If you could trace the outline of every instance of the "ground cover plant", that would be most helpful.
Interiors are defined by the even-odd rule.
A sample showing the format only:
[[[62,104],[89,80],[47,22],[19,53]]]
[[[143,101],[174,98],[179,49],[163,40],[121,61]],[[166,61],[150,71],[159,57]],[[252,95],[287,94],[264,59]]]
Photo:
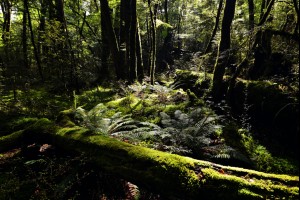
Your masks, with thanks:
[[[79,0],[75,1],[13,0],[1,0],[0,5],[0,121],[0,199],[104,199],[197,199],[201,197],[205,199],[294,199],[299,192],[299,159],[299,4],[297,0],[238,1],[234,0],[205,1],[197,0],[103,0],[97,1]]]

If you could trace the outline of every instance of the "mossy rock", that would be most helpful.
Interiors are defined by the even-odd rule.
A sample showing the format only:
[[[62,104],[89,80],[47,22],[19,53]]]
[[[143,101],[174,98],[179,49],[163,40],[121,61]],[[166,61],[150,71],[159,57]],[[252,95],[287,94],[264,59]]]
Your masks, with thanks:
[[[176,70],[175,80],[174,81],[170,86],[174,88],[181,88],[185,90],[189,89],[193,92],[198,96],[203,96],[208,89],[210,88],[210,84],[213,76],[214,75],[206,73],[192,71],[188,70]]]
[[[269,81],[247,81],[238,79],[235,85],[231,100],[231,105],[235,115],[240,116],[246,113],[250,119],[250,122],[257,128],[263,130],[268,130],[267,136],[281,142],[280,143],[290,149],[299,145],[299,110],[297,98],[291,96],[285,91],[281,89],[280,85]]]

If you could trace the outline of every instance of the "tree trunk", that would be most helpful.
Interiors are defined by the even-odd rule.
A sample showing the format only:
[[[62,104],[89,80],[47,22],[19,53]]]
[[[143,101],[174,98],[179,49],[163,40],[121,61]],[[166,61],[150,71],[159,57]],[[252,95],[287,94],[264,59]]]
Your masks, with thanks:
[[[63,128],[58,126],[46,119],[40,119],[23,130],[15,132],[11,135],[0,137],[0,152],[7,150],[16,146],[30,144],[34,142],[43,143],[49,143],[64,149],[67,151],[84,153],[92,159],[96,165],[108,172],[116,174],[122,178],[131,182],[145,187],[152,191],[157,192],[169,199],[187,199],[191,200],[195,199],[265,199],[270,198],[281,199],[285,198],[290,199],[296,199],[299,194],[299,176],[269,174],[235,167],[224,166],[213,163],[158,151],[139,146],[136,146],[101,135],[97,135],[86,129],[71,125],[71,126]],[[68,120],[68,116],[64,116],[64,120]]]
[[[169,23],[168,7],[168,0],[165,0],[164,3],[164,8],[165,22],[168,23]]]
[[[249,18],[249,29],[251,32],[254,28],[254,4],[253,0],[248,0],[248,4]]]
[[[300,16],[299,11],[299,2],[296,1],[298,0],[293,0],[294,7],[296,12],[297,18],[296,27],[295,25],[294,34],[295,35],[299,34],[299,14]]]
[[[7,41],[10,37],[11,18],[11,4],[9,0],[5,0],[1,2],[1,8],[3,13],[3,17],[4,21],[3,20],[2,34],[2,38],[4,42],[8,42]]]
[[[142,43],[140,33],[139,23],[137,20],[137,28],[136,39],[137,47],[136,45],[137,50],[136,48],[137,60],[137,72],[138,80],[141,81],[144,77],[144,71],[143,60],[142,47]]]
[[[44,81],[44,77],[41,64],[40,60],[40,56],[39,56],[37,47],[35,43],[33,30],[31,20],[31,18],[28,5],[28,0],[24,0],[24,7],[27,13],[29,29],[30,31],[30,36],[33,47],[35,59],[37,64],[39,74],[42,81]]]
[[[255,60],[254,65],[253,67],[249,69],[249,71],[248,75],[250,79],[256,79],[263,74],[262,73],[264,65],[265,59],[267,59],[271,53],[271,39],[272,35],[270,35],[270,32],[266,30],[258,30],[256,34],[255,35],[255,39],[251,49],[254,53]],[[267,20],[275,1],[276,0],[270,0],[270,1],[266,7],[262,3],[262,7],[261,10],[266,10],[265,12],[261,14],[260,20],[257,26],[262,26]]]
[[[101,14],[101,21],[104,22],[106,33],[107,31],[107,37],[114,65],[117,78],[118,79],[124,79],[124,73],[121,67],[120,58],[120,52],[118,42],[113,28],[110,11],[109,5],[107,0],[100,0]]]
[[[9,0],[5,0],[1,2],[1,8],[3,15],[2,35],[2,38],[4,46],[4,54],[5,56],[3,64],[4,68],[4,72],[5,70],[11,59],[10,58],[10,52],[9,41],[10,37],[11,21],[11,4]]]
[[[28,69],[29,69],[28,58],[27,35],[27,11],[25,5],[24,5],[22,25],[23,25],[22,34],[22,44],[23,50],[22,48],[23,52],[23,63],[25,68]]]
[[[230,45],[231,39],[230,34],[231,28],[231,24],[234,16],[236,0],[226,0],[223,19],[222,22],[221,39],[218,52],[218,55],[214,71],[212,91],[213,99],[217,102],[221,100],[226,91],[223,84],[223,77],[225,73],[225,68],[229,66],[231,57],[230,54]]]
[[[136,40],[137,30],[137,24],[136,5],[136,0],[131,0],[130,3],[130,11],[131,9],[130,16],[130,46],[130,55],[129,57],[130,61],[130,65],[129,80],[132,82],[136,80],[137,76],[137,60],[136,56],[137,56],[136,52],[137,46]]]
[[[151,27],[150,25],[151,37],[151,43],[150,60],[150,81],[153,86],[155,78],[155,77],[156,59],[156,12],[158,4],[155,4],[154,7],[154,11],[152,10],[151,1],[152,0],[148,0],[148,4],[150,16],[150,21]]]
[[[110,51],[107,50],[110,49],[105,23],[106,23],[103,19],[106,17],[102,16],[105,13],[101,12],[101,40],[102,38],[101,45],[101,67],[99,77],[101,79],[109,78],[108,61],[109,56],[110,52]]]
[[[232,92],[235,85],[236,79],[239,75],[243,68],[247,66],[249,57],[249,56],[253,54],[251,53],[256,51],[256,56],[259,50],[255,50],[255,49],[257,45],[261,46],[263,43],[262,41],[263,35],[267,35],[261,31],[263,30],[258,30],[256,34],[255,35],[255,39],[249,50],[249,51],[246,56],[238,66],[229,83],[229,87],[227,92],[228,98],[229,103],[233,100],[231,96],[233,95]],[[261,8],[260,21],[258,25],[260,25],[260,26],[264,24],[269,14],[274,3],[274,0],[270,1],[267,7],[266,7],[266,3],[268,3],[263,0],[262,3]],[[258,60],[257,61],[256,59],[255,64],[251,69],[250,67],[248,77],[253,79],[252,75],[257,76],[257,69],[255,68],[259,68],[259,65],[257,64]],[[250,19],[250,5],[249,6],[249,21]],[[264,36],[265,39],[268,39],[269,36]],[[264,14],[265,7],[266,8],[267,8],[266,12]],[[249,0],[249,1],[249,5],[250,3],[251,0]],[[260,48],[263,49],[265,48]]]
[[[46,0],[40,0],[41,7],[40,12],[41,12],[40,15],[39,33],[38,38],[38,51],[40,56],[45,56],[46,51],[46,47],[42,44],[44,44],[44,40],[46,24],[46,19],[47,5]],[[43,59],[42,60],[43,62]]]
[[[70,37],[69,34],[67,23],[65,16],[64,7],[64,1],[62,0],[55,0],[56,4],[57,18],[60,23],[61,23],[62,29],[62,34],[65,35],[67,44],[66,45],[68,53],[65,55],[64,56],[68,57],[70,60],[70,74],[69,76],[71,85],[78,91],[79,89],[77,75],[77,63],[75,60],[75,56],[74,54],[72,42]]]
[[[269,15],[274,4],[275,0],[270,0],[270,1],[267,7],[266,6],[266,11],[262,14],[259,22],[257,26],[262,26],[266,21]],[[263,11],[265,8],[262,8]]]
[[[205,50],[204,54],[206,54],[211,51],[212,42],[215,37],[216,34],[218,29],[219,25],[220,18],[223,5],[223,0],[220,0],[219,3],[216,19],[215,25],[210,39]]]

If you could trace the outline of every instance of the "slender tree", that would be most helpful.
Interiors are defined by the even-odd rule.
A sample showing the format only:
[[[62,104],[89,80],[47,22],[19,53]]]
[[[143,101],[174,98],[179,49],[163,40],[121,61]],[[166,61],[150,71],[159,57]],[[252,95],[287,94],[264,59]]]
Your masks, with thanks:
[[[131,15],[130,24],[130,72],[129,79],[130,81],[134,81],[137,77],[137,61],[136,56],[137,56],[136,52],[137,48],[137,43],[136,39],[137,31],[137,23],[136,4],[136,0],[131,0],[130,3],[131,3],[130,10],[131,8],[130,17]]]
[[[140,32],[139,22],[137,20],[137,25],[136,42],[137,46],[136,47],[137,65],[137,72],[138,80],[141,81],[144,77],[144,70],[143,61],[142,44]]]
[[[165,22],[168,23],[169,23],[169,19],[168,8],[168,0],[165,0],[164,3],[164,10]]]
[[[44,40],[46,24],[47,10],[47,4],[46,0],[40,0],[40,6],[41,4],[40,13],[40,20],[39,27],[38,44],[38,49],[39,53],[41,56],[46,53],[46,48],[44,44],[43,46],[45,39]]]
[[[1,2],[1,7],[3,15],[2,34],[2,38],[4,46],[4,57],[6,57],[2,59],[4,60],[3,66],[6,67],[10,61],[10,54],[9,50],[10,50],[9,44],[11,27],[11,2],[8,0],[4,0],[2,1]]]
[[[99,77],[102,79],[106,78],[104,77],[109,77],[108,74],[109,74],[108,65],[108,60],[110,53],[109,49],[110,49],[107,32],[106,29],[107,28],[105,22],[106,24],[105,20],[102,20],[106,17],[102,15],[106,14],[103,12],[101,12],[101,47],[102,48],[100,57],[101,59],[101,67]]]
[[[122,63],[124,71],[126,74],[125,76],[127,76],[129,69],[128,63],[129,55],[129,17],[130,5],[128,0],[121,0],[120,5],[120,20],[119,31],[120,29],[119,36],[120,56],[120,63]]]
[[[154,9],[152,11],[151,0],[148,0],[148,5],[150,16],[150,23],[151,39],[151,43],[150,60],[150,81],[152,85],[154,84],[154,80],[156,64],[156,16],[158,4],[155,3],[154,5]]]
[[[217,14],[214,28],[210,39],[205,50],[204,54],[206,54],[211,50],[212,42],[214,39],[218,29],[219,25],[220,18],[223,5],[223,0],[220,0],[219,2]]]
[[[11,8],[12,6],[10,1],[8,0],[3,0],[5,1],[1,1],[1,7],[3,15],[3,19],[2,32],[2,38],[4,42],[7,42],[9,40],[10,36],[11,20]]]
[[[295,0],[293,0],[294,7],[296,12],[297,18],[296,27],[295,25],[294,33],[295,35],[299,34],[299,17],[300,19],[299,15],[300,15],[299,11],[300,13],[299,8],[299,1]]]
[[[24,4],[23,8],[23,12],[22,27],[23,28],[22,31],[22,44],[23,50],[22,48],[23,52],[23,63],[25,68],[28,69],[29,69],[28,58],[28,53],[27,36],[27,12],[25,4]]]
[[[231,28],[231,24],[234,16],[236,0],[226,0],[223,19],[222,21],[221,40],[219,45],[218,54],[213,74],[212,94],[215,101],[220,101],[225,93],[223,82],[223,77],[225,73],[225,68],[229,66],[231,57],[230,52],[230,46],[231,38],[230,34]]]
[[[40,60],[40,56],[39,56],[37,47],[35,42],[33,29],[32,25],[31,16],[29,11],[28,0],[24,0],[24,7],[27,13],[29,29],[30,31],[30,37],[34,52],[35,59],[37,64],[39,74],[42,81],[44,81],[44,77],[42,68]]]
[[[238,65],[236,70],[232,77],[231,77],[227,93],[229,103],[233,101],[232,100],[233,91],[237,77],[238,77],[242,70],[244,68],[247,66],[249,58],[252,54],[253,51],[257,57],[257,54],[260,54],[259,50],[256,49],[258,44],[259,45],[263,45],[262,38],[268,39],[268,36],[262,37],[263,33],[262,30],[258,30],[255,35],[255,39],[250,48],[246,56],[239,65]],[[275,1],[274,0],[270,0],[269,4],[267,6],[267,3],[269,3],[264,0],[263,0],[261,6],[260,20],[257,26],[261,26],[265,23]],[[257,60],[258,58],[256,57],[255,62],[253,67],[249,69],[249,75],[251,79],[252,77],[257,75],[256,71],[259,66],[258,62],[262,62]],[[250,7],[249,9],[249,15],[250,13]],[[266,10],[266,12],[263,11]],[[253,74],[255,75],[250,75]]]
[[[254,4],[253,0],[248,0],[248,4],[249,18],[249,30],[253,30],[254,28]]]
[[[107,36],[108,42],[110,49],[114,65],[117,78],[120,79],[124,79],[124,73],[121,67],[120,60],[120,52],[118,43],[115,32],[113,28],[110,11],[109,5],[107,0],[100,0],[101,16],[101,20],[104,24],[105,28],[106,33],[107,31]]]
[[[267,10],[264,12],[262,12],[259,23],[258,22],[257,26],[262,26],[266,21],[270,13],[275,2],[275,0],[270,0],[267,6],[268,7],[262,7],[261,9],[262,11]],[[263,4],[262,6],[264,6]]]

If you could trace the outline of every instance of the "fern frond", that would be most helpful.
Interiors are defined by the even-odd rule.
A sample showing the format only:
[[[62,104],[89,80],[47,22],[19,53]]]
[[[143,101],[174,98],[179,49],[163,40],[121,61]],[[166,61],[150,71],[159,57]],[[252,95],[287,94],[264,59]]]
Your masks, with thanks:
[[[131,130],[135,128],[137,128],[137,122],[129,119],[122,121],[118,121],[117,123],[113,123],[109,128],[108,126],[107,133],[109,134],[113,134],[111,133],[117,132],[121,130]]]
[[[230,154],[224,153],[219,153],[221,154],[214,155],[213,158],[220,159],[230,159],[231,158]]]
[[[154,129],[159,130],[162,128],[157,125],[149,122],[139,122],[139,125],[144,127],[148,127]]]

